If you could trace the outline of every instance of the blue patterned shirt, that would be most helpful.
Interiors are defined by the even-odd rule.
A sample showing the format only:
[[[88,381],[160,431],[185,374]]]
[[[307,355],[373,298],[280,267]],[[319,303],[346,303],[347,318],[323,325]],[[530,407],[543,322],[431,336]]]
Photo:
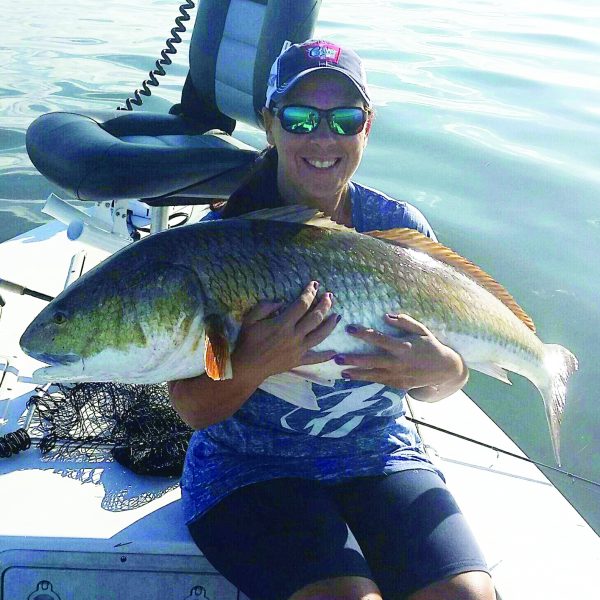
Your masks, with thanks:
[[[189,444],[181,484],[186,519],[189,524],[237,488],[274,478],[293,477],[316,479],[327,482],[337,482],[353,477],[385,474],[407,469],[419,468],[437,471],[426,455],[414,425],[406,419],[405,391],[374,383],[337,380],[333,388],[312,384],[319,407],[318,411],[299,408],[260,389],[256,390],[233,416],[194,433]],[[353,226],[361,232],[402,227],[414,228],[435,239],[432,230],[423,215],[413,206],[356,183],[350,183]],[[215,212],[206,218],[219,218]]]

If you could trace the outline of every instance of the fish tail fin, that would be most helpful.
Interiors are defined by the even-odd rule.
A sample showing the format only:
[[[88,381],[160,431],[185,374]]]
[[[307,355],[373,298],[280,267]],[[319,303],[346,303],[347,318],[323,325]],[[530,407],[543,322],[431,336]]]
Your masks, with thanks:
[[[560,467],[560,427],[565,406],[567,379],[578,369],[578,362],[575,356],[568,350],[560,345],[552,344],[545,344],[543,364],[547,377],[543,384],[536,384],[543,398],[556,462]]]

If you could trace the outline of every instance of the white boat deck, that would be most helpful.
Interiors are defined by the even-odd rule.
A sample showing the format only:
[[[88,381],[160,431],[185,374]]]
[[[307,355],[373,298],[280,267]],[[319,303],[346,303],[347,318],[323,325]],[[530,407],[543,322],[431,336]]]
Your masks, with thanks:
[[[137,476],[116,462],[79,462],[44,458],[36,447],[0,461],[0,600],[52,599],[69,600],[132,599],[157,600],[197,598],[224,599],[243,597],[226,581],[217,575],[193,544],[183,523],[176,479]],[[470,522],[491,566],[496,586],[503,600],[597,599],[600,580],[600,539],[535,466],[422,426],[421,433],[426,443],[434,448],[449,485]],[[54,222],[0,245],[0,277],[50,295],[61,292],[73,256],[85,248],[67,240],[64,225]],[[23,355],[18,345],[20,333],[45,303],[37,299],[3,293],[6,303],[0,321],[0,370],[6,371],[0,391],[0,416],[7,419],[0,435],[16,430],[25,422],[26,402],[36,387],[28,379],[39,363]],[[435,405],[412,402],[414,417],[515,453],[522,454],[498,427],[461,392]],[[105,256],[86,247],[86,269]]]

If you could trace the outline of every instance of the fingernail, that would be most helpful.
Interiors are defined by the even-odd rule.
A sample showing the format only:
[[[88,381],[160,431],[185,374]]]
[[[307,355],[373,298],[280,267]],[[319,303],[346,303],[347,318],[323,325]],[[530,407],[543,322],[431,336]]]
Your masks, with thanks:
[[[336,317],[336,324],[339,323],[342,318],[342,315],[340,314],[339,313]]]
[[[313,281],[312,285],[315,290],[318,290],[319,286],[319,282],[317,281]]]
[[[400,316],[396,314],[392,314],[386,313],[386,316],[391,319],[397,320],[399,317]]]
[[[330,300],[332,303],[334,299],[334,295],[330,292],[327,292],[326,294]]]
[[[341,375],[343,379],[350,380],[351,378],[350,374],[347,372],[342,372]]]
[[[341,365],[345,364],[345,360],[343,356],[341,355],[337,355],[334,358],[334,362],[335,360],[336,364]]]
[[[352,325],[348,325],[347,327],[346,325],[346,332],[352,334],[354,334],[358,332],[358,328],[356,326]]]

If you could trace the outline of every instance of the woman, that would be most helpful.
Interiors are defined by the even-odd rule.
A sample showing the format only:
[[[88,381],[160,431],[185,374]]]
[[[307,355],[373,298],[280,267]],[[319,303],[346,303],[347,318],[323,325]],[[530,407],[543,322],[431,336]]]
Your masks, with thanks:
[[[287,307],[263,301],[247,314],[232,358],[233,380],[215,381],[205,376],[169,383],[172,402],[183,419],[197,430],[190,443],[182,483],[182,495],[190,532],[208,560],[253,600],[315,599],[376,600],[491,599],[495,597],[486,564],[440,474],[427,457],[414,427],[404,416],[404,390],[422,401],[436,401],[463,387],[469,374],[458,353],[441,344],[423,325],[406,315],[385,315],[388,322],[398,328],[397,338],[348,323],[347,332],[385,350],[376,356],[340,355],[334,351],[313,351],[338,325],[334,289],[317,298],[318,282],[309,282],[300,297]],[[263,116],[270,148],[254,176],[232,196],[217,218],[225,218],[268,206],[306,204],[317,207],[334,220],[362,231],[408,226],[434,236],[424,217],[414,208],[350,181],[367,143],[373,114],[362,63],[355,53],[328,42],[312,40],[286,49],[273,64]],[[333,390],[313,384],[320,411],[297,408],[257,387],[270,375],[333,359],[347,367]]]

